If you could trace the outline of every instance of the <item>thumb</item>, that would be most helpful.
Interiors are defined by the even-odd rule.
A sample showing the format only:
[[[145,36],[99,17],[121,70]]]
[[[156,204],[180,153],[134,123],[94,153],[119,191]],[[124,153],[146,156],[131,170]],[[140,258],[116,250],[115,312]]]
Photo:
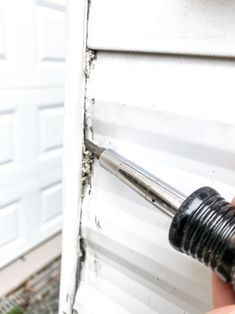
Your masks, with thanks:
[[[233,206],[235,206],[235,197],[234,197],[231,203],[232,203]]]

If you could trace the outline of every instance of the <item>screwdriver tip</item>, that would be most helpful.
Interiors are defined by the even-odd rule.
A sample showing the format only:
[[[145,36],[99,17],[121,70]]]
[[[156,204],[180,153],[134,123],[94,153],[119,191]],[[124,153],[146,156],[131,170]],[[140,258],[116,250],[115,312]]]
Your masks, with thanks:
[[[85,145],[88,150],[92,152],[97,159],[99,159],[100,156],[105,149],[105,148],[97,146],[97,145],[92,142],[88,140],[85,140]]]

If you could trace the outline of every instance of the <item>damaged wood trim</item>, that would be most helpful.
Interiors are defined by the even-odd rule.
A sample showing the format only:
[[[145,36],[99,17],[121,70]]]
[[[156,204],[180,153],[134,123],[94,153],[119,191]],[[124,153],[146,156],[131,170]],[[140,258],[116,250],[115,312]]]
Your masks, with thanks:
[[[81,202],[83,190],[82,176],[83,160],[84,126],[85,98],[86,74],[85,75],[86,61],[87,37],[88,9],[89,5],[88,0],[69,0],[67,3],[67,20],[66,31],[67,35],[66,58],[67,62],[65,104],[64,127],[64,148],[63,159],[64,163],[63,174],[63,229],[62,252],[62,267],[60,291],[60,299],[59,314],[72,314],[75,295],[79,277],[80,269],[80,257],[82,253],[79,237],[79,231],[81,212]]]

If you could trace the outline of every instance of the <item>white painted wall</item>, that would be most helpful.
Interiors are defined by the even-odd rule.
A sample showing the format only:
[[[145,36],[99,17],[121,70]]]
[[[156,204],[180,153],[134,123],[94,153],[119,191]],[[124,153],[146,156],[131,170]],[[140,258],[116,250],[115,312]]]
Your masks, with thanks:
[[[0,0],[0,7],[0,268],[59,231],[61,226],[61,161],[62,145],[64,68],[65,30],[65,1],[37,0]]]
[[[112,148],[174,186],[187,195],[200,186],[209,185],[217,189],[229,200],[234,194],[235,177],[234,172],[235,149],[234,145],[235,127],[233,111],[234,54],[234,33],[235,23],[232,17],[235,9],[233,1],[216,0],[212,2],[187,0],[167,1],[159,0],[135,1],[91,0],[89,11],[87,48],[96,50],[96,58],[90,69],[86,87],[86,120],[91,127],[93,139],[99,145]],[[211,307],[210,284],[210,272],[203,266],[188,257],[174,251],[168,244],[169,219],[157,211],[104,170],[95,162],[91,179],[91,193],[85,197],[82,207],[81,234],[85,244],[85,260],[76,273],[70,267],[72,263],[64,263],[62,277],[66,282],[66,271],[79,281],[74,305],[72,289],[68,290],[69,300],[66,304],[64,289],[62,303],[67,305],[66,314],[75,309],[81,314],[93,313],[138,314],[204,313]],[[84,55],[84,41],[73,30],[69,40],[70,56],[68,88],[70,95],[76,96],[77,85],[84,63],[76,61],[73,54],[73,42]],[[82,146],[81,134],[77,139],[74,132],[83,125],[83,116],[74,118],[67,116],[67,137],[71,134],[77,152]],[[67,175],[67,190],[64,195],[75,201],[80,197],[81,181],[74,187],[76,174],[70,173],[73,190],[69,190],[69,179]],[[76,103],[79,109],[83,102],[79,97],[67,100],[67,112],[84,113],[74,109]],[[69,169],[78,167],[72,151],[66,154],[65,166]],[[70,27],[76,25],[75,11],[68,19]],[[71,232],[72,246],[71,250],[74,255],[74,222]],[[69,215],[81,210],[78,204],[73,203],[73,210]],[[67,240],[70,219],[65,222]],[[74,0],[69,0],[70,5],[75,9]],[[72,205],[67,201],[65,211]],[[65,242],[66,253],[70,250]],[[77,253],[81,252],[78,242]]]

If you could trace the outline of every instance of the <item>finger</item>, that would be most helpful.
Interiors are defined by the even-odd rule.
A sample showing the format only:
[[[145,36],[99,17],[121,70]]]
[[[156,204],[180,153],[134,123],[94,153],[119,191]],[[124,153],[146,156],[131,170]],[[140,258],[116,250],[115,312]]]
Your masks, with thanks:
[[[224,282],[214,273],[212,273],[212,288],[213,304],[215,308],[220,307],[222,307],[228,305],[235,304],[235,294],[232,287],[228,284]],[[235,206],[235,197],[234,197],[231,203]]]
[[[209,312],[206,313],[208,314],[235,314],[235,305],[230,306],[232,305],[228,306],[227,306],[213,310]]]
[[[225,306],[235,304],[235,294],[232,286],[228,284],[223,281],[214,273],[212,273],[212,288],[213,302],[214,308],[222,307]]]
[[[234,205],[235,207],[235,196],[232,201],[232,205]]]

